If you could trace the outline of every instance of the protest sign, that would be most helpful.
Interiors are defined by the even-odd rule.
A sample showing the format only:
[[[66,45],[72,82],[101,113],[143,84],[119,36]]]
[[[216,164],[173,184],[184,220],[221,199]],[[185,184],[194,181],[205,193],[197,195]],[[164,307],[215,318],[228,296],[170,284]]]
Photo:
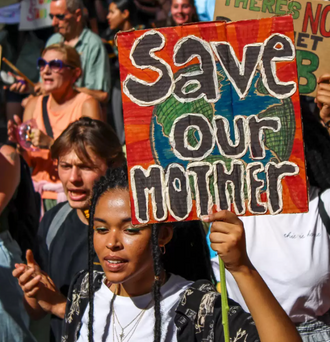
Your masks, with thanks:
[[[0,7],[0,24],[15,24],[19,23],[20,19],[20,4],[18,3],[4,7]]]
[[[330,3],[326,1],[317,1],[299,0],[295,1],[281,0],[217,0],[214,15],[214,20],[227,20],[234,21],[248,19],[256,19],[288,14],[293,16],[295,34],[294,41],[297,50],[296,56],[298,72],[299,88],[300,94],[312,96],[316,96],[317,77],[330,72],[328,61],[330,50],[330,20],[327,18],[330,11]]]
[[[22,0],[21,5],[21,16],[20,21],[19,30],[33,30],[51,26],[52,25],[52,21],[49,16],[50,10],[50,4],[52,0]]]
[[[300,110],[292,17],[281,17],[232,23],[210,22],[167,28],[119,33],[117,38],[122,88],[122,92],[133,224],[140,223],[196,219],[214,207],[232,210],[239,215],[307,212],[308,206]]]

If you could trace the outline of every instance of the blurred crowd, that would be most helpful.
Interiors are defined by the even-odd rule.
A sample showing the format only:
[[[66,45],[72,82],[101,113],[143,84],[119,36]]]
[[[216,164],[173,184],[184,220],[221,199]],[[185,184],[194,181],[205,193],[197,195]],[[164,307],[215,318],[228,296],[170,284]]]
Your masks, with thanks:
[[[139,0],[132,1],[88,0],[83,1],[73,0],[66,1],[51,1],[50,17],[52,21],[52,26],[31,31],[18,31],[19,25],[2,25],[0,33],[0,44],[3,49],[3,56],[13,63],[35,86],[33,90],[30,84],[27,90],[21,83],[19,89],[13,87],[1,92],[2,115],[4,112],[7,120],[12,119],[14,114],[22,118],[24,110],[32,92],[39,94],[46,90],[40,88],[42,75],[39,75],[40,68],[35,65],[44,48],[56,43],[62,43],[75,48],[80,55],[81,61],[81,75],[77,76],[74,86],[78,91],[82,91],[91,96],[100,102],[103,118],[113,126],[123,145],[125,141],[120,94],[119,66],[116,46],[114,42],[115,35],[119,31],[127,30],[180,25],[193,22],[213,20],[215,0],[202,0],[194,2],[193,0],[165,0],[161,1]],[[1,70],[10,70],[7,65],[3,65]]]

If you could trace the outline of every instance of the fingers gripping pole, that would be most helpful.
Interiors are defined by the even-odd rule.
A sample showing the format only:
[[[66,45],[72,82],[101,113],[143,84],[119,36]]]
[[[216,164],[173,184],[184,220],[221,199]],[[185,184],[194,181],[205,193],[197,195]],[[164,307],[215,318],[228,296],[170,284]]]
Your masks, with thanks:
[[[221,296],[222,317],[222,322],[225,342],[230,342],[229,330],[228,313],[229,310],[227,292],[226,286],[225,269],[224,264],[220,256],[218,254],[219,262],[220,276]]]
[[[20,76],[28,83],[33,87],[35,87],[35,84],[24,74],[9,61],[4,57],[2,59],[3,63],[4,62],[15,72]]]

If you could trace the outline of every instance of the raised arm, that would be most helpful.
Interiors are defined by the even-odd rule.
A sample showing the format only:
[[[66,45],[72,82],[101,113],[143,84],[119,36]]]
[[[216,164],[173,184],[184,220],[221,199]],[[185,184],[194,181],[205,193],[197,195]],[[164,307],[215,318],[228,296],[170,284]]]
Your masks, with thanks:
[[[19,155],[13,147],[7,145],[3,145],[0,150],[0,179],[2,180],[0,183],[0,215],[8,204],[14,194],[17,187],[20,181],[20,162]]]
[[[320,119],[321,117],[322,122],[327,128],[329,131],[330,125],[330,83],[329,85],[330,78],[330,74],[325,74],[318,78],[318,83],[317,92],[316,96],[315,101],[319,109]]]
[[[236,215],[228,211],[220,211],[203,217],[203,221],[212,223],[210,238],[211,242],[211,248],[216,251],[223,261],[227,270],[232,274],[242,294],[256,325],[261,342],[301,342],[301,339],[293,323],[279,304],[257,271],[251,263],[247,255],[246,249],[245,236],[243,224]]]

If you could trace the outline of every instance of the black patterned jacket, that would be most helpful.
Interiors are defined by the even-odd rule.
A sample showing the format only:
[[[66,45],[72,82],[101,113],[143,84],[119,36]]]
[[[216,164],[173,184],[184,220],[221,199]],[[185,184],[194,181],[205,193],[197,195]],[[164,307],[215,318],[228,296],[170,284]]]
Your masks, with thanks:
[[[199,280],[190,286],[183,294],[176,310],[175,323],[177,327],[177,338],[178,342],[224,342],[221,309],[221,296],[209,281],[205,280]],[[88,303],[88,271],[82,271],[77,276],[71,286],[68,297],[65,317],[63,323],[62,342],[74,342],[78,339],[83,315]],[[238,304],[229,299],[229,315],[228,313],[231,342],[260,342],[257,330],[250,314],[246,313]],[[104,272],[94,271],[94,280],[95,292],[99,289],[104,278]]]

